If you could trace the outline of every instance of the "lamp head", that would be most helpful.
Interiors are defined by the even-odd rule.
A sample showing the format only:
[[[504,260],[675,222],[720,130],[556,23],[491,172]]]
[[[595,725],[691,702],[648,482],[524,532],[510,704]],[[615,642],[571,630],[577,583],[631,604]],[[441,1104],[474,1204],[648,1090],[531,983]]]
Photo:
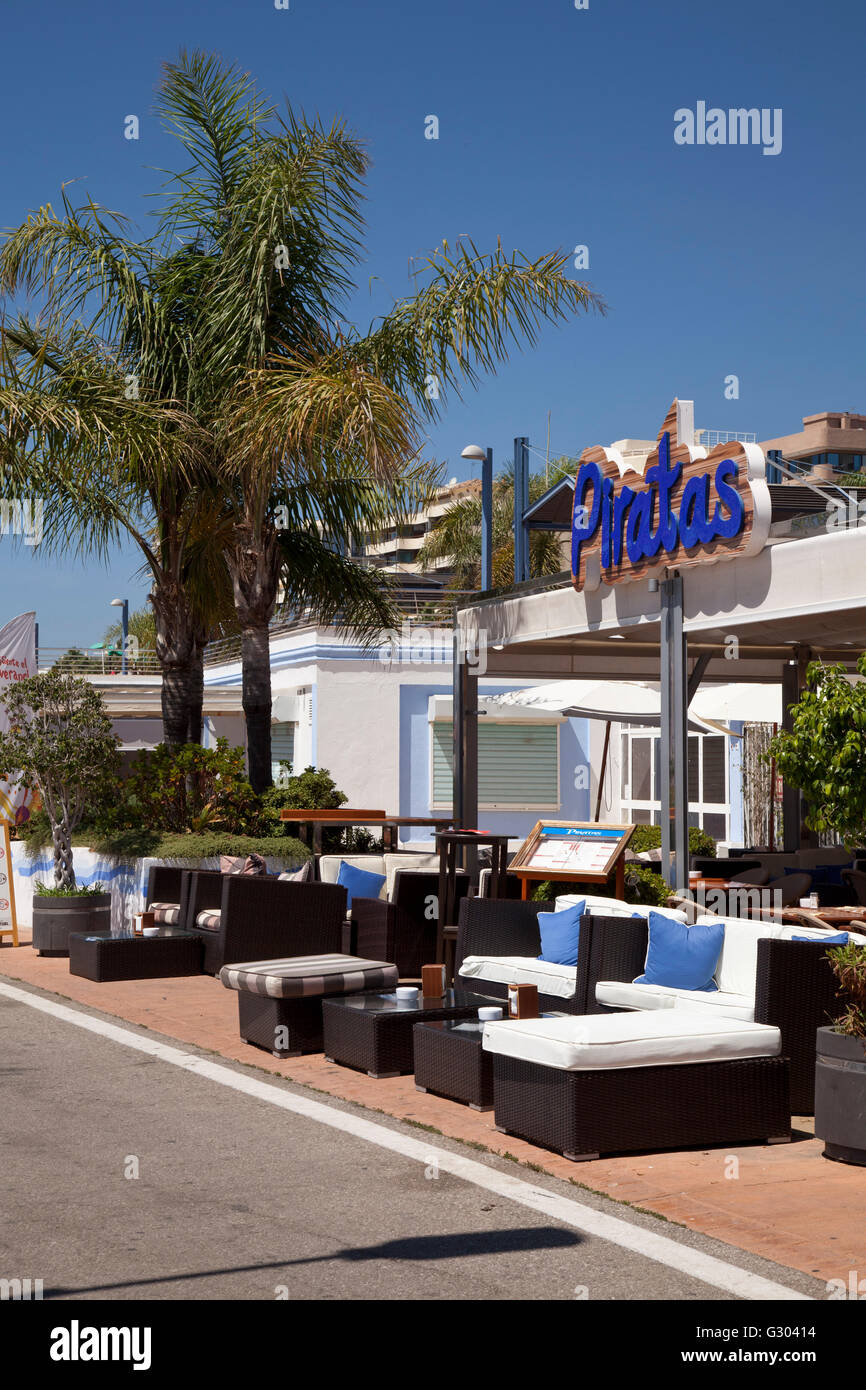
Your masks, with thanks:
[[[470,445],[462,450],[461,457],[472,461],[481,462],[485,461],[487,456],[487,451],[476,445]]]

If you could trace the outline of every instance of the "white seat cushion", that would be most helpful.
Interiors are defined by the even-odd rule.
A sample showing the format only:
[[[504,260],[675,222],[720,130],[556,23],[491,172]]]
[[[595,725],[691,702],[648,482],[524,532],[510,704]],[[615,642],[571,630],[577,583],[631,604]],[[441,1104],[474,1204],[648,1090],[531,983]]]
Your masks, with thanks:
[[[633,904],[620,900],[593,895],[567,894],[555,898],[555,910],[561,911],[584,900],[589,915],[630,917],[636,915],[647,918],[650,911],[656,911],[677,921],[686,922],[686,913],[680,910],[641,904]]]
[[[439,855],[434,853],[388,852],[383,855],[384,868],[380,871],[386,874],[385,894],[389,902],[393,901],[394,881],[397,872],[403,870],[438,874],[440,866]]]
[[[529,1061],[561,1070],[589,1070],[709,1062],[780,1054],[781,1038],[778,1028],[704,1013],[665,1009],[661,1010],[532,1020],[504,1020],[484,1024],[483,1048],[490,1052]]]
[[[540,993],[565,998],[573,997],[576,991],[576,967],[547,962],[536,958],[467,956],[459,969],[460,977],[483,981],[489,981],[508,985],[518,983],[535,984]]]
[[[695,991],[657,985],[604,981],[596,984],[596,1001],[609,1007],[640,1010],[654,1010],[692,1007],[697,1011],[708,1010],[728,1017],[751,1021],[754,1017],[754,996],[718,991]]]

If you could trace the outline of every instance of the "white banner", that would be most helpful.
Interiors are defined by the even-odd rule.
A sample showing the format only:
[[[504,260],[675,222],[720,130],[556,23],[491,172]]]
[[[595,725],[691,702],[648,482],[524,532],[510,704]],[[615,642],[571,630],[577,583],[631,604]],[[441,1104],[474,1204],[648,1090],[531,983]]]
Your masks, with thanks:
[[[37,674],[35,635],[35,612],[28,612],[13,618],[0,629],[0,695],[12,683]],[[0,819],[16,823],[27,818],[27,810],[33,799],[33,793],[16,783],[10,784],[0,779]],[[5,707],[0,701],[0,732],[8,732],[9,722]],[[0,899],[6,896],[0,891]]]

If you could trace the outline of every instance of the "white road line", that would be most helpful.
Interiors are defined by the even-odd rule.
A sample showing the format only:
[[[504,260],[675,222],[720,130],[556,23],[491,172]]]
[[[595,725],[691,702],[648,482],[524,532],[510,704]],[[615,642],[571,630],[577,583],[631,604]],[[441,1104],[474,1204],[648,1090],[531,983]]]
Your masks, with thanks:
[[[435,1163],[440,1170],[580,1231],[667,1266],[742,1299],[810,1301],[810,1297],[676,1241],[591,1208],[578,1201],[535,1186],[525,1180],[413,1138],[375,1122],[294,1093],[206,1059],[0,981],[0,995],[105,1038],[282,1109],[326,1125],[426,1165]]]

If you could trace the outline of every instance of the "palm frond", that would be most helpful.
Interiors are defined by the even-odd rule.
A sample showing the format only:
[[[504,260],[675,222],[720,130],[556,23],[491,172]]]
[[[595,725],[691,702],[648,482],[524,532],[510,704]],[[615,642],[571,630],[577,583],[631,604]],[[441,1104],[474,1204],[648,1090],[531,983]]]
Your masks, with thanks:
[[[499,244],[493,254],[483,255],[469,242],[453,255],[447,243],[425,262],[429,283],[415,296],[403,300],[364,336],[348,342],[346,351],[399,392],[413,397],[427,415],[435,417],[448,387],[460,395],[463,385],[477,385],[482,374],[491,372],[507,358],[514,344],[535,345],[543,321],[560,321],[577,312],[606,311],[602,299],[589,286],[571,279],[563,273],[569,257],[556,251],[531,260],[515,250],[509,258]],[[435,378],[436,392],[429,390]]]

